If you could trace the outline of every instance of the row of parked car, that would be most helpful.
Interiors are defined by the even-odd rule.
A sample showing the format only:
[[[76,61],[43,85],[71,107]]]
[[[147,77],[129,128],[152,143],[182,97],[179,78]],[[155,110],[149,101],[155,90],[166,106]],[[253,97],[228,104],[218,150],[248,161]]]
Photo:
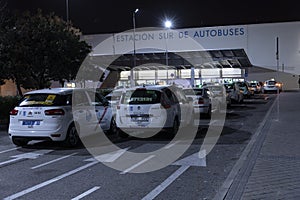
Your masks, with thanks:
[[[213,112],[218,112],[234,103],[241,103],[246,98],[250,98],[254,93],[271,91],[278,87],[277,83],[272,80],[267,80],[261,90],[258,85],[250,84],[246,82],[238,82],[208,85],[198,88],[184,88],[174,85],[163,85],[139,86],[131,88],[126,88],[114,90],[105,97],[101,92],[88,89],[72,88],[58,88],[37,90],[26,93],[18,105],[10,113],[10,120],[8,133],[13,143],[18,146],[26,145],[29,141],[34,140],[64,141],[69,146],[77,146],[80,142],[80,136],[84,136],[88,133],[96,131],[95,127],[100,127],[105,134],[117,134],[121,137],[128,137],[130,131],[143,130],[159,131],[163,128],[167,133],[175,135],[181,125],[188,126],[194,123],[194,116],[198,115],[210,118]]]

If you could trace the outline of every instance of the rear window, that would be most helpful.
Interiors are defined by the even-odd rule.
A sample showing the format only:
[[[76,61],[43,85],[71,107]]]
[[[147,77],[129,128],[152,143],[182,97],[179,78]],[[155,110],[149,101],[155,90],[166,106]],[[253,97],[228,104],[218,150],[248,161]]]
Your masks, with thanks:
[[[202,95],[202,89],[184,89],[183,91],[185,95]]]
[[[48,94],[28,94],[23,97],[19,105],[20,107],[39,106],[56,106],[71,105],[71,95],[65,96],[67,95]]]
[[[124,98],[122,98],[122,103],[125,104],[153,104],[160,103],[161,92],[156,90],[149,90],[143,89],[141,90],[132,90],[128,91],[124,94]]]
[[[223,92],[223,87],[221,86],[210,86],[208,87],[209,89],[210,90],[214,93],[217,94],[222,94]]]

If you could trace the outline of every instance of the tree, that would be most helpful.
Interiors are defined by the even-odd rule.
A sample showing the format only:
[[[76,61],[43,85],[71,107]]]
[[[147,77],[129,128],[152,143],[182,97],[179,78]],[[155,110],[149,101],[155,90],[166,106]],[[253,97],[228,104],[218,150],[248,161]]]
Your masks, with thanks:
[[[3,40],[4,34],[3,28],[5,27],[6,11],[6,4],[4,4],[1,0],[0,3],[0,40],[1,41]],[[3,85],[5,82],[5,80],[7,76],[6,72],[1,66],[0,68],[0,85]],[[2,52],[0,51],[0,66],[4,65],[3,64],[3,59],[1,59],[1,54]],[[4,43],[0,42],[0,48],[1,49],[3,48],[3,44]]]
[[[14,12],[6,17],[0,28],[2,30],[0,40],[0,60],[3,60],[0,64],[0,72],[4,71],[7,78],[14,81],[20,94],[22,94],[21,87],[28,89],[32,88],[37,89],[48,87],[51,81],[58,81],[63,85],[64,81],[69,81],[74,79],[81,64],[85,58],[91,51],[91,47],[85,42],[80,40],[81,32],[69,23],[64,21],[53,13],[44,15],[40,9],[35,13],[26,12],[22,13]]]

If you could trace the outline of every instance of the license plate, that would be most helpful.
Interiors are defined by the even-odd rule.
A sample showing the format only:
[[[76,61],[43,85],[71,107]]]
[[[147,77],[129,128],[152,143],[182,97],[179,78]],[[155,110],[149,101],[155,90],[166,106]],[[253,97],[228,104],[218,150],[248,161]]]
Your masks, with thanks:
[[[25,120],[27,121],[23,121],[22,124],[23,125],[33,126],[34,125],[40,125],[40,121],[32,120]]]
[[[149,120],[149,118],[147,117],[133,117],[130,119],[134,122],[148,122]]]

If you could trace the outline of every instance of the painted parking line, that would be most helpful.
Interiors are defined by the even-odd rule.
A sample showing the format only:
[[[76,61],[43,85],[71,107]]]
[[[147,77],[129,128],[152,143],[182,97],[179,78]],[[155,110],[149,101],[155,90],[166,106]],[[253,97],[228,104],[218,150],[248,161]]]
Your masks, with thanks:
[[[22,147],[17,147],[15,148],[9,149],[1,151],[0,154],[12,151],[16,150]]]
[[[172,164],[173,165],[182,166],[178,169],[166,179],[159,185],[144,197],[142,200],[151,200],[158,196],[161,192],[162,192],[170,185],[182,174],[190,168],[191,166],[206,167],[206,150],[202,150],[198,152],[188,156],[182,159],[177,161]]]
[[[119,174],[125,174],[131,171],[137,167],[141,165],[154,157],[156,156],[154,155],[150,155],[152,156],[149,156],[143,160],[130,167]]]
[[[177,170],[163,182],[159,185],[153,190],[145,196],[142,200],[151,200],[155,198],[157,196],[164,190],[172,183],[182,174],[191,166],[182,166]]]
[[[165,149],[169,149],[177,144],[181,142],[181,140],[178,140],[170,144],[168,144],[168,145],[163,148]]]
[[[17,161],[29,159],[34,159],[38,158],[38,157],[51,152],[54,150],[42,150],[38,151],[27,153],[20,154],[12,156],[10,157],[12,158],[14,158],[0,163],[0,167],[13,163],[17,162]]]
[[[70,171],[59,176],[55,177],[51,179],[41,183],[29,188],[14,194],[3,199],[4,200],[12,200],[23,196],[29,193],[34,191],[51,184],[69,176],[70,176],[83,170],[99,163],[98,161],[94,161],[92,162],[87,164]]]
[[[79,200],[87,196],[97,190],[100,189],[100,186],[96,186],[87,191],[81,194],[74,198],[71,199],[73,200]]]
[[[74,153],[67,155],[53,160],[39,165],[32,167],[31,168],[31,169],[35,169],[48,165],[61,160],[65,159],[74,155],[79,154],[77,153]]]

